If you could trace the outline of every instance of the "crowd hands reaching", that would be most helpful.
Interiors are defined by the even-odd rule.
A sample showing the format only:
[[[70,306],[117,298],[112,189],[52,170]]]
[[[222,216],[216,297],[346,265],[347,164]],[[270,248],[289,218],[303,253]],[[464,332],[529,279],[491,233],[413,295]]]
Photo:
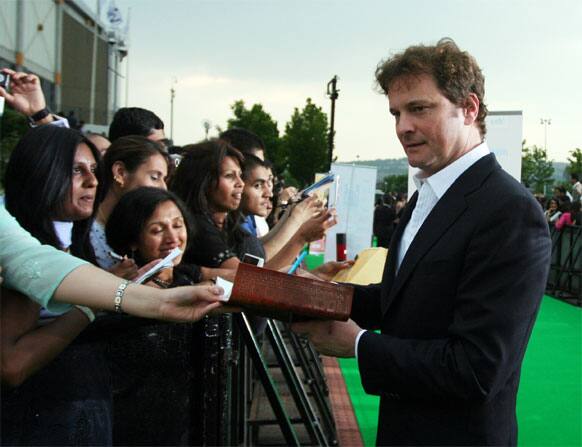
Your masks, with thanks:
[[[35,295],[17,278],[9,256],[4,253],[0,263],[2,267],[2,382],[11,386],[20,386],[41,370],[70,345],[104,310],[176,322],[196,321],[208,314],[232,310],[220,303],[223,290],[212,284],[218,276],[233,281],[239,263],[246,253],[265,258],[265,268],[285,271],[307,244],[320,239],[337,222],[336,213],[315,196],[303,199],[295,187],[280,187],[272,166],[265,158],[265,147],[260,137],[244,129],[229,129],[218,138],[182,147],[179,156],[169,154],[162,121],[153,112],[139,108],[123,108],[117,111],[110,126],[108,137],[86,134],[68,127],[68,120],[49,112],[38,76],[2,69],[11,78],[9,89],[0,88],[0,94],[9,106],[28,118],[31,128],[15,147],[6,169],[4,224],[11,218],[26,232],[18,249],[22,257],[30,250],[31,263],[40,264],[45,256],[53,269],[73,256],[86,262],[74,265],[57,278],[43,278],[51,292],[42,299]],[[162,270],[143,285],[131,283],[176,248],[182,251],[170,267]],[[330,263],[311,273],[322,280],[328,280],[351,263]]]

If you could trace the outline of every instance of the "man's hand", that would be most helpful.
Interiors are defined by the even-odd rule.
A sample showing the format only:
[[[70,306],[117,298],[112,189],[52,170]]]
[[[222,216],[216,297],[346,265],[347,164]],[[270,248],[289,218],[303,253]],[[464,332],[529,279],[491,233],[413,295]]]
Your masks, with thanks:
[[[38,76],[21,72],[16,72],[6,68],[1,71],[11,76],[10,83],[10,94],[0,86],[0,96],[4,97],[11,107],[28,117],[46,108],[46,103],[45,99]],[[44,124],[45,119],[48,122],[52,121],[52,115],[37,123],[37,124]]]
[[[323,206],[323,202],[319,200],[317,196],[312,196],[296,204],[292,205],[290,212],[290,217],[296,221],[300,225],[315,217],[319,215],[324,211]]]
[[[347,261],[343,261],[339,262],[333,261],[328,262],[312,270],[311,273],[321,279],[326,281],[330,281],[341,271],[349,268],[354,265],[355,261],[351,260]]]
[[[326,231],[337,223],[336,212],[333,210],[326,210],[319,215],[308,220],[299,228],[298,233],[305,243],[313,242],[320,239],[324,236]]]
[[[285,188],[280,191],[278,197],[278,202],[281,203],[288,203],[297,193],[297,189],[294,187],[290,186],[290,187]]]
[[[330,321],[315,321],[295,323],[291,324],[291,328],[295,333],[307,335],[308,339],[321,354],[338,357],[355,357],[355,340],[361,329],[354,321],[350,320],[346,322]]]

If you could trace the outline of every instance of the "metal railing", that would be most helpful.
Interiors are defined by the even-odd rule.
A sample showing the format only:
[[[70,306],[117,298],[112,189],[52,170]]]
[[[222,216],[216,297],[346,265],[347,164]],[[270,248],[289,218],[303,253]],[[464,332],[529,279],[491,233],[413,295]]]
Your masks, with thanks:
[[[550,270],[546,290],[548,294],[578,306],[582,306],[582,226],[568,226],[561,229],[563,230],[557,230],[552,226],[550,230],[552,241],[552,249]]]

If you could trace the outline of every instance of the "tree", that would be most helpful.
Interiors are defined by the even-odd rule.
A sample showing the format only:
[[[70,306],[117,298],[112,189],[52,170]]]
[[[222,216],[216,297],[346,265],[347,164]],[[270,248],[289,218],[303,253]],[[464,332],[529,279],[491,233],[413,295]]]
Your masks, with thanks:
[[[408,188],[408,174],[403,174],[401,175],[389,175],[384,177],[382,182],[381,189],[385,192],[394,192],[399,193],[407,192]]]
[[[527,188],[532,188],[534,193],[545,193],[545,186],[553,184],[553,177],[554,169],[551,160],[548,160],[547,154],[545,149],[534,145],[531,147],[526,146],[526,140],[522,141],[522,182]]]
[[[569,166],[566,169],[566,173],[569,177],[570,174],[578,174],[579,177],[582,178],[582,151],[580,148],[576,148],[570,151],[570,157],[568,157]]]
[[[328,133],[328,123],[327,116],[322,109],[313,103],[310,98],[307,98],[305,107],[300,111],[296,107],[290,120],[285,127],[285,134],[283,138],[284,147],[288,155],[289,165],[289,170],[293,177],[303,185],[311,183],[314,179],[314,173],[327,171],[328,155],[327,141]]]
[[[263,108],[262,104],[254,104],[250,109],[246,108],[243,100],[237,100],[231,107],[234,117],[228,120],[227,125],[229,129],[235,127],[244,128],[258,135],[264,142],[266,147],[265,156],[274,166],[276,172],[280,173],[285,169],[287,162],[287,157],[284,151],[276,122]]]

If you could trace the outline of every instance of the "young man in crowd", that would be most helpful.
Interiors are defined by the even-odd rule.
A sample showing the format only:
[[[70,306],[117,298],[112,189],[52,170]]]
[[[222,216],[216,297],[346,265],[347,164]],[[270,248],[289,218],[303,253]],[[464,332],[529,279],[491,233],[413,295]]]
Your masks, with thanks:
[[[258,236],[257,227],[255,220],[251,218],[255,215],[264,219],[268,216],[270,209],[269,205],[273,194],[270,180],[271,172],[266,163],[254,155],[248,154],[245,157],[243,173],[244,185],[241,203],[241,210],[246,218],[241,226],[247,231],[255,236]]]
[[[164,127],[164,123],[156,114],[149,110],[137,107],[125,107],[117,110],[109,127],[109,140],[112,142],[121,137],[129,135],[137,135],[144,136],[153,141],[161,141],[165,140]]]

